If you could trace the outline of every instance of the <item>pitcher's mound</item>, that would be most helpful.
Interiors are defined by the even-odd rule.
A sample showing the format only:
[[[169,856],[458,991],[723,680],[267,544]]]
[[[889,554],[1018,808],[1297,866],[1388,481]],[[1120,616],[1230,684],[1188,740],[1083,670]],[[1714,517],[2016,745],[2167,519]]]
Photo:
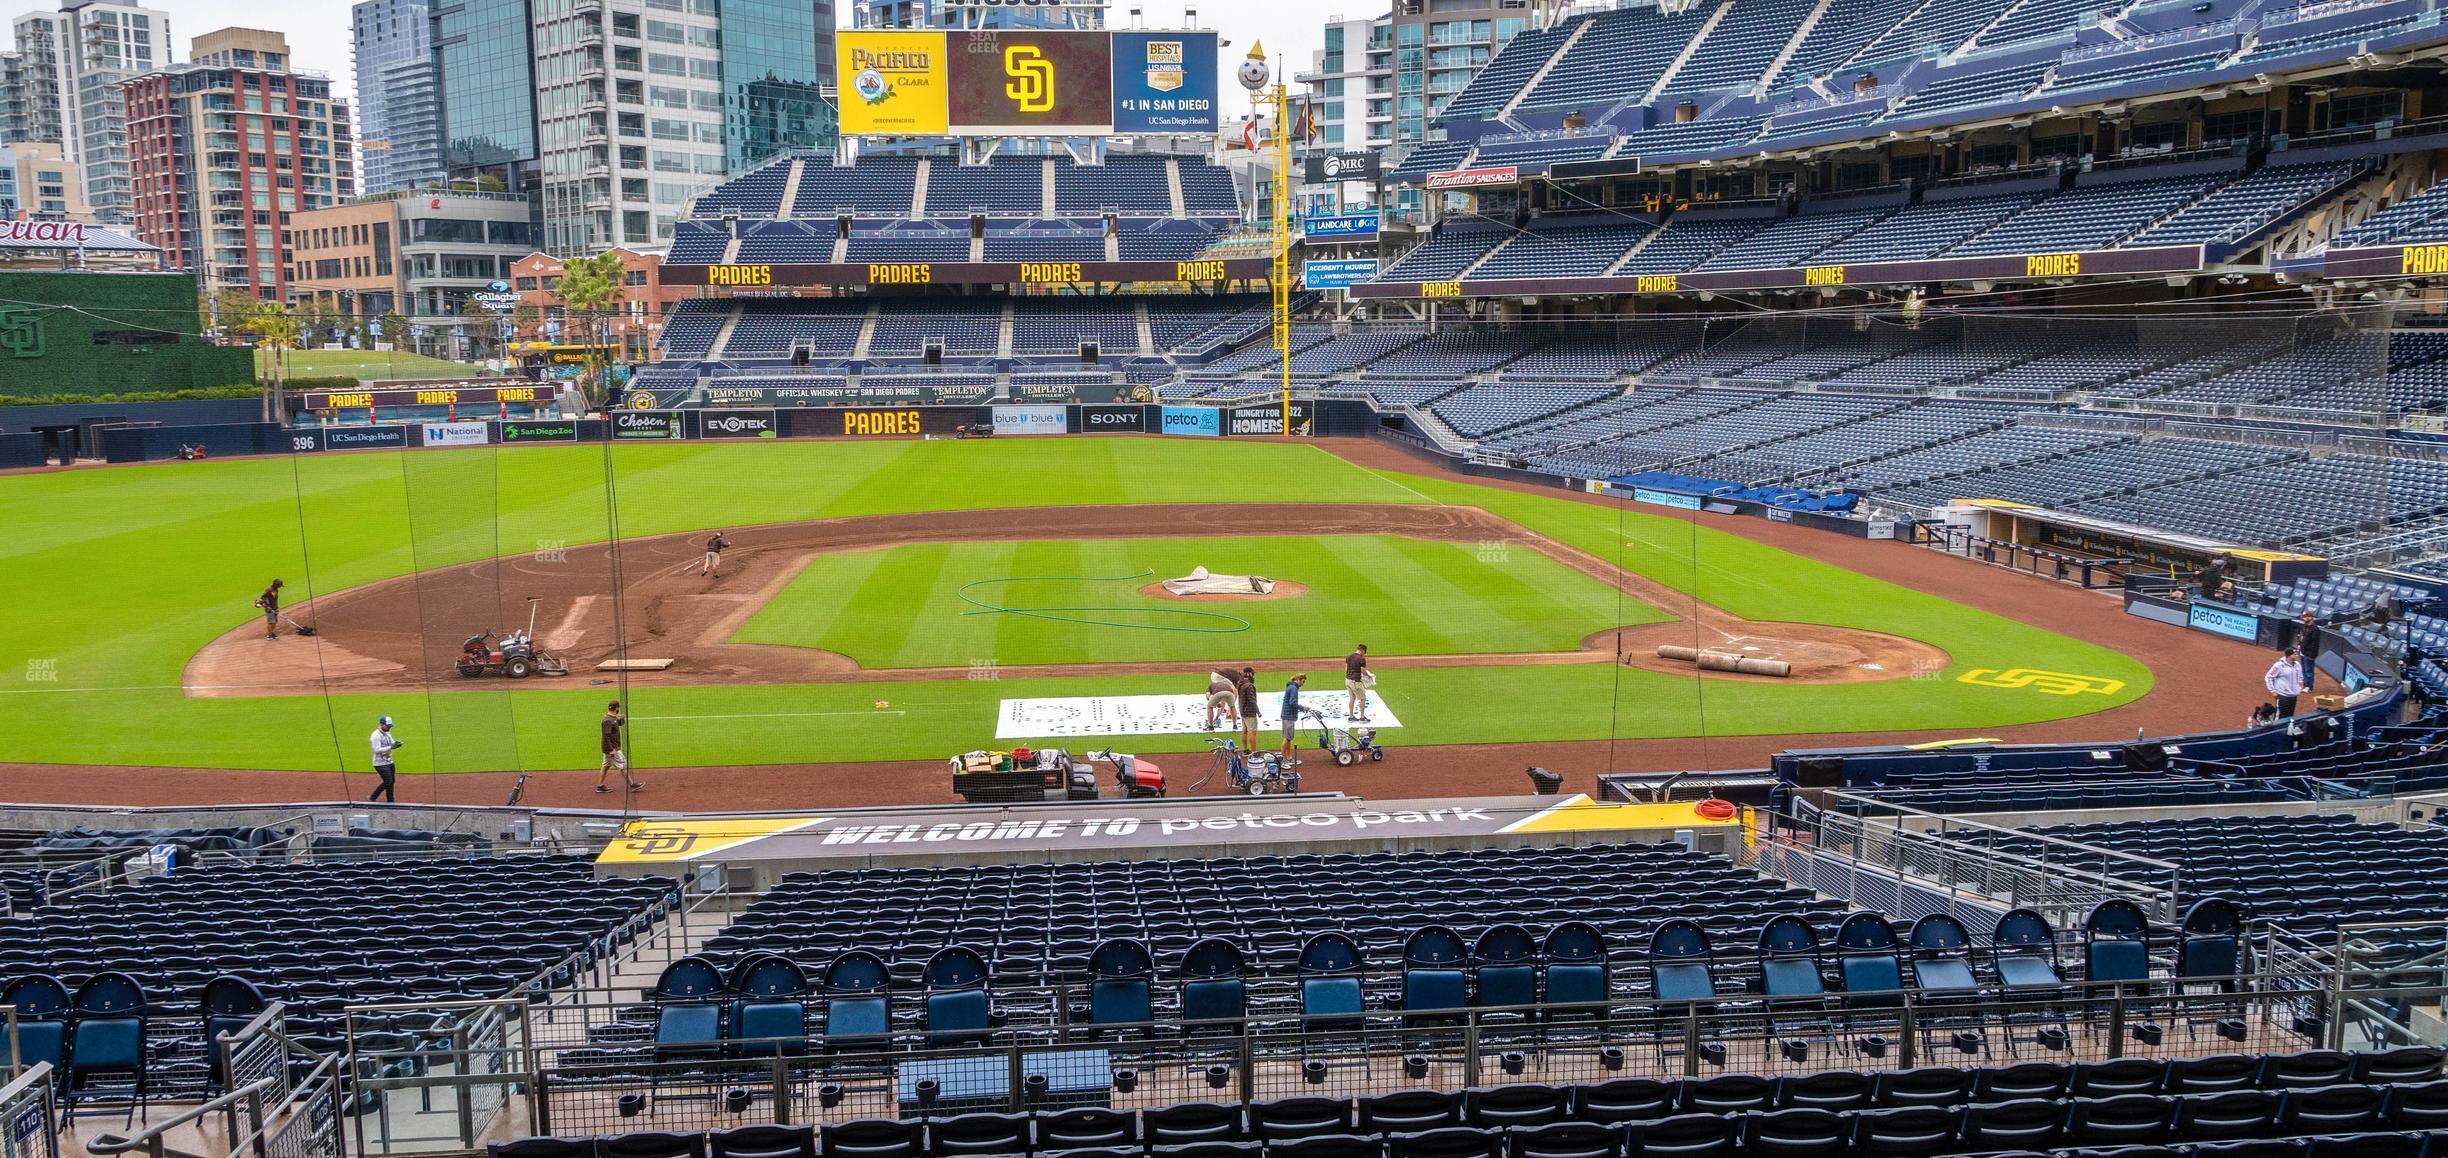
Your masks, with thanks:
[[[1150,583],[1138,589],[1140,594],[1162,599],[1189,602],[1224,602],[1267,601],[1298,597],[1307,594],[1308,590],[1305,585],[1292,581],[1275,579],[1271,591],[1264,593],[1241,591],[1220,593],[1176,594],[1166,589],[1165,581]]]

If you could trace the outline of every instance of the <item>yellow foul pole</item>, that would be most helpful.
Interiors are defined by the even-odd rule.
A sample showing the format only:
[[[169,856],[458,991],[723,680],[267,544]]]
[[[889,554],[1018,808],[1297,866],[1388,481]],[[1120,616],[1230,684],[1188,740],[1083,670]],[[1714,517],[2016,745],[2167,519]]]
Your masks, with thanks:
[[[1271,274],[1275,349],[1278,353],[1282,435],[1288,438],[1294,435],[1290,389],[1291,319],[1290,311],[1291,285],[1290,229],[1292,209],[1291,150],[1292,125],[1289,118],[1287,88],[1279,77],[1272,94],[1276,141],[1276,170],[1274,176],[1273,240],[1275,252]]]

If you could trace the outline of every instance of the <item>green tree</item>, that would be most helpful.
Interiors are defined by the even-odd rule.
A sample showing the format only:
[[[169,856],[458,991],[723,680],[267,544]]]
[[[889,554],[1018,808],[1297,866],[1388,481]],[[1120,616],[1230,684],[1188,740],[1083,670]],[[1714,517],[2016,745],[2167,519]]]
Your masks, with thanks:
[[[411,322],[403,315],[395,311],[383,314],[378,323],[379,339],[396,351],[405,350],[412,333]]]
[[[244,289],[222,288],[199,296],[198,332],[215,337],[243,336],[243,322],[260,306],[260,301]]]
[[[605,405],[604,364],[601,348],[604,344],[607,325],[625,297],[626,268],[618,252],[608,251],[591,256],[566,260],[564,272],[553,288],[563,310],[565,326],[572,328],[585,348],[581,379],[589,401],[598,406]]]

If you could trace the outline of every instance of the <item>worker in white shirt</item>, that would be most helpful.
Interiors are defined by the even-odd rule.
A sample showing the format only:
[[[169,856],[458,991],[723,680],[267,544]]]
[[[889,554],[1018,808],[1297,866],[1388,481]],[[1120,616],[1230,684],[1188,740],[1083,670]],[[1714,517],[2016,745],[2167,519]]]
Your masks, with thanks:
[[[368,797],[369,802],[380,800],[395,803],[395,766],[393,754],[403,742],[392,733],[393,719],[386,715],[380,717],[376,728],[369,737],[372,768],[379,778],[379,785]]]
[[[2292,718],[2296,713],[2298,697],[2308,688],[2309,676],[2305,669],[2300,649],[2291,646],[2270,668],[2265,675],[2265,686],[2275,699],[2280,719]]]

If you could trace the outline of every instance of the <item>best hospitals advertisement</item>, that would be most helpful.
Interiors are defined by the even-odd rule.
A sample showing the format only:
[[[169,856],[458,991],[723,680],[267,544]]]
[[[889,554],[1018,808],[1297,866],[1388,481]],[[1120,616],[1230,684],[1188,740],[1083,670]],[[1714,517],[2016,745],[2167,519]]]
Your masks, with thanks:
[[[1216,133],[1218,126],[1218,74],[1216,34],[1207,32],[1117,32],[1111,34],[1113,132],[1120,133]]]

